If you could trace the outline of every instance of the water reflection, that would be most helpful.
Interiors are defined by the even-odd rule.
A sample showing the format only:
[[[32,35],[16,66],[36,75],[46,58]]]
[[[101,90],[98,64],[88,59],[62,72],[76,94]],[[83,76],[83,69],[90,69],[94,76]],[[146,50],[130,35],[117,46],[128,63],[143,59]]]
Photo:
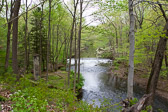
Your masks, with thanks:
[[[109,99],[111,104],[111,105],[117,103],[126,98],[127,83],[128,82],[124,79],[119,78],[114,75],[108,74],[107,72],[109,68],[107,67],[111,65],[112,61],[108,59],[104,59],[88,58],[83,58],[85,59],[81,59],[81,68],[80,66],[81,72],[85,80],[83,88],[83,95],[82,100],[86,101],[91,104],[93,103],[93,99],[94,101],[94,105],[101,106],[101,102],[104,101],[104,98]],[[156,108],[160,108],[166,112],[168,112],[168,108],[167,101],[162,100],[159,98],[157,98],[155,102],[155,111],[156,109]],[[142,97],[144,90],[139,87],[140,86],[135,85],[134,88],[134,96],[138,98]],[[72,64],[74,64],[74,60],[72,60]],[[72,66],[72,69],[74,69],[74,66]]]

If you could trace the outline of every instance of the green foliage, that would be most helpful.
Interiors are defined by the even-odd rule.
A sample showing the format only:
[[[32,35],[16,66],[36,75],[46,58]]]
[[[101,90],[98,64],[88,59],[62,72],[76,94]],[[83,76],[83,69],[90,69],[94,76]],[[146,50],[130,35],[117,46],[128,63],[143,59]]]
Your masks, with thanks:
[[[136,98],[134,98],[130,100],[130,107],[138,102],[138,99]]]
[[[6,98],[0,95],[0,102],[8,100]]]
[[[112,59],[113,57],[113,56],[112,52],[104,52],[101,57],[103,58],[107,58]]]
[[[2,46],[3,49],[5,49],[6,45],[7,29],[7,25],[3,25],[6,23],[5,17],[3,16],[4,17],[0,16],[0,51]]]
[[[0,75],[4,75],[3,74],[5,71],[4,67],[5,68],[4,64],[5,66],[5,56],[6,54],[4,49],[3,51],[0,47]]]
[[[16,90],[16,75],[14,74],[9,73],[11,72],[6,72],[8,73],[4,73],[4,74],[0,76],[1,81],[0,79],[0,83],[5,84],[4,87],[9,90],[13,92],[14,91]]]
[[[81,73],[80,75],[79,82],[75,84],[77,85],[76,86],[77,90],[82,88],[82,87],[84,84],[84,79]],[[75,75],[74,71],[71,71],[70,78],[74,80],[74,73]],[[76,82],[78,81],[78,77],[76,73]],[[72,87],[73,87],[73,86],[72,85]]]
[[[160,76],[161,78],[165,78],[165,80],[168,76],[168,71],[167,67],[163,64],[162,63],[162,68],[160,72]]]
[[[81,101],[80,101],[78,106],[77,104],[77,110],[76,108],[75,112],[101,112],[101,109],[96,106],[95,108],[92,103],[91,105],[83,101]]]
[[[58,110],[59,111],[67,110],[73,108],[75,106],[76,98],[73,93],[73,91],[69,90],[65,90],[53,89],[49,89],[48,93],[47,91],[48,99],[48,100],[51,104],[51,102],[55,102],[53,103],[55,106],[54,108]]]
[[[33,14],[31,20],[30,24],[32,25],[30,36],[30,45],[29,45],[31,49],[31,56],[33,60],[33,54],[40,54],[43,61],[42,60],[43,69],[45,68],[44,64],[45,66],[44,62],[46,62],[47,46],[47,32],[44,22],[43,23],[42,18],[44,19],[44,15],[43,15],[41,19],[42,12],[40,7],[39,7],[35,10],[34,10],[32,14]]]
[[[140,112],[148,112],[152,110],[152,106],[147,106],[146,109],[145,109]]]
[[[61,71],[65,71],[66,69],[66,67],[61,67],[60,69]]]
[[[13,105],[13,110],[16,112],[40,112],[38,111],[44,112],[46,111],[46,107],[48,104],[47,100],[44,99],[42,95],[44,94],[40,92],[44,92],[40,89],[35,87],[36,88],[28,88],[21,90],[23,91],[19,90],[12,95],[11,97],[11,101],[13,101],[12,107]]]

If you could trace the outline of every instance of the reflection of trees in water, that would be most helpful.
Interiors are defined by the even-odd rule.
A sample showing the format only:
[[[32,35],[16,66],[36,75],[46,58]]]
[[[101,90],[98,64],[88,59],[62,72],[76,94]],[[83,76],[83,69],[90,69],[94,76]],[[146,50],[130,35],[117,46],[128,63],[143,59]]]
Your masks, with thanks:
[[[126,90],[125,86],[126,88],[126,80],[124,79],[122,79],[118,77],[112,73],[110,74],[108,74],[107,83],[107,85],[112,87],[112,89],[120,89],[125,88]]]
[[[95,106],[98,105],[100,106],[104,100],[103,96],[104,96],[108,99],[112,99],[109,105],[112,105],[117,103],[121,101],[126,98],[127,87],[126,82],[127,84],[127,80],[118,77],[114,74],[109,73],[111,74],[105,73],[108,71],[108,67],[102,66],[101,66],[98,64],[97,63],[102,62],[101,60],[98,62],[99,61],[95,61],[95,59],[91,60],[86,59],[86,63],[85,64],[85,59],[83,59],[82,62],[83,63],[81,67],[82,69],[82,74],[88,78],[89,80],[91,75],[92,77],[93,75],[93,80],[90,80],[92,81],[94,80],[99,81],[98,86],[99,86],[98,89],[100,90],[98,90],[94,88],[94,91],[92,88],[91,91],[87,91],[87,89],[91,89],[90,88],[86,88],[84,91],[83,96],[83,100],[91,104],[93,104],[93,100],[95,100]],[[136,97],[141,97],[141,92],[143,93],[141,89],[138,88],[138,85],[134,85],[135,98]],[[164,108],[165,111],[168,108],[165,106],[165,102],[163,105],[163,100],[158,101],[156,98],[157,102],[154,103],[159,104],[160,108]],[[114,107],[112,111],[112,109],[109,109],[109,111],[115,112],[119,112],[114,110],[116,109]],[[90,87],[92,85],[87,85],[87,87]],[[98,58],[97,60],[99,60]],[[107,104],[106,106],[108,106]],[[166,112],[168,112],[167,110]],[[90,64],[92,65],[89,65]],[[92,66],[93,65],[95,66]],[[158,108],[158,105],[157,106]]]
[[[93,103],[95,107],[96,106],[100,106],[99,107],[101,106],[101,101],[103,101],[102,98],[103,100],[103,96],[99,94],[94,93],[96,92],[90,91],[86,92],[85,90],[85,94],[83,98],[85,102],[86,101],[89,103]]]

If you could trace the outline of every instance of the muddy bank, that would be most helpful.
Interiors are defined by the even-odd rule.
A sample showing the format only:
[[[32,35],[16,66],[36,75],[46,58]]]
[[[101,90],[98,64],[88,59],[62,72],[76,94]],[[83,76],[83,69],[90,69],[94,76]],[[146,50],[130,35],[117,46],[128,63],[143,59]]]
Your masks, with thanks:
[[[143,68],[138,67],[140,68],[135,68],[134,81],[135,85],[136,83],[137,85],[145,90],[146,90],[147,85],[148,81],[148,79],[149,75],[146,74],[149,74],[149,71]],[[128,71],[128,66],[124,63],[119,63],[119,66],[118,67],[112,66],[110,70],[110,73],[112,76],[115,75],[120,78],[127,79]],[[160,77],[158,83],[157,87],[156,94],[157,95],[164,99],[168,100],[168,80],[161,78]]]

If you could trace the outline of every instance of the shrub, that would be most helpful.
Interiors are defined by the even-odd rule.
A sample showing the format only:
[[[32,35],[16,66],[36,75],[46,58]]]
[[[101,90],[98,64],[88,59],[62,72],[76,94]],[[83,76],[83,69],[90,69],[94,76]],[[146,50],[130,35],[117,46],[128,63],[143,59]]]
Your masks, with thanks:
[[[76,83],[76,88],[79,89],[81,89],[84,84],[84,79],[81,73],[80,75],[79,82],[80,83]],[[74,71],[71,71],[70,77],[73,81],[74,79],[74,73],[75,75]],[[77,73],[76,76],[76,82],[77,82],[78,78]],[[73,88],[73,85],[72,86]]]

